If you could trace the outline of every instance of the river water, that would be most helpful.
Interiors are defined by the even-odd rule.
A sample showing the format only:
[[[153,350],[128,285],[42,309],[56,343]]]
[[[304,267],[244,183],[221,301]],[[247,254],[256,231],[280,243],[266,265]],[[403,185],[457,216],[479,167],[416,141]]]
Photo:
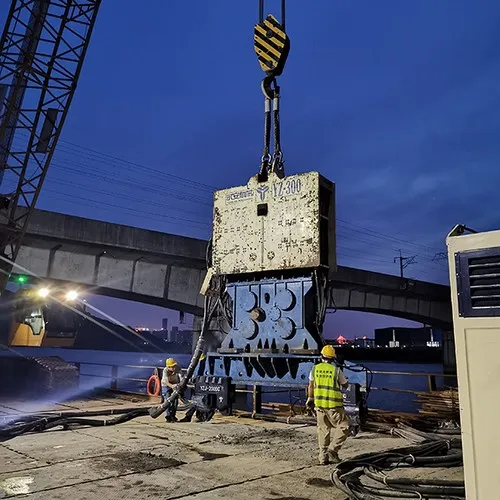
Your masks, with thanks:
[[[151,375],[153,367],[161,367],[165,365],[165,359],[170,356],[166,354],[101,351],[95,351],[75,349],[45,348],[16,348],[1,355],[42,356],[58,356],[68,362],[80,363],[80,384],[82,388],[109,387],[111,379],[111,365],[119,365],[118,371],[119,389],[145,392],[145,382],[139,381],[124,381],[123,378],[146,379]],[[386,389],[417,391],[428,391],[428,378],[424,376],[393,374],[378,374],[373,375],[372,388],[368,402],[371,408],[394,411],[415,412],[418,408],[415,395],[411,394],[392,392]],[[443,365],[433,364],[406,364],[390,362],[359,362],[374,371],[393,372],[406,372],[416,374],[443,374]],[[305,391],[296,391],[292,393],[263,395],[263,401],[276,401],[283,402],[304,400]],[[173,355],[181,366],[187,367],[191,356],[186,353]],[[443,388],[445,384],[445,378],[440,376],[436,378],[438,388]]]

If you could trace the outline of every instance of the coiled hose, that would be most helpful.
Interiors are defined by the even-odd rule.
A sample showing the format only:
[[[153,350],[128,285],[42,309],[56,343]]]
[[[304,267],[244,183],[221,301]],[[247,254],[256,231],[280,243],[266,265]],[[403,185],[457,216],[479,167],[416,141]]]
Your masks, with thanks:
[[[430,467],[456,467],[461,466],[463,462],[461,452],[450,452],[450,443],[445,440],[428,442],[416,446],[397,449],[381,453],[374,453],[364,454],[339,464],[331,473],[331,480],[333,484],[347,494],[350,499],[357,500],[379,500],[389,498],[439,499],[453,500],[466,498],[464,481],[424,479],[394,478],[388,477],[383,471],[393,470],[399,466]]]

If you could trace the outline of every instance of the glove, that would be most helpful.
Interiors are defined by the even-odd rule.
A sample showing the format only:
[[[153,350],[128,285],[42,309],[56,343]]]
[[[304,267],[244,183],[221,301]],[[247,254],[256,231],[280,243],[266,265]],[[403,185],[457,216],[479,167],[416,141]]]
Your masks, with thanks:
[[[314,408],[314,399],[309,397],[308,397],[306,401],[306,407],[310,408]]]

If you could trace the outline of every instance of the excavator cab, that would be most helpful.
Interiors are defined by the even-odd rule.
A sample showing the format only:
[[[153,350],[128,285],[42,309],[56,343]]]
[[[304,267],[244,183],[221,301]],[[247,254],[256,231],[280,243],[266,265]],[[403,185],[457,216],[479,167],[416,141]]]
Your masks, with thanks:
[[[45,333],[45,324],[43,306],[43,301],[37,298],[32,290],[23,289],[18,291],[14,296],[12,301],[13,311],[9,334],[9,346],[14,347],[22,346],[29,347],[37,347],[41,346]]]
[[[55,301],[49,300],[40,296],[32,289],[22,289],[15,293],[12,301],[13,311],[9,334],[9,347],[73,347],[78,329],[78,314],[74,311]]]

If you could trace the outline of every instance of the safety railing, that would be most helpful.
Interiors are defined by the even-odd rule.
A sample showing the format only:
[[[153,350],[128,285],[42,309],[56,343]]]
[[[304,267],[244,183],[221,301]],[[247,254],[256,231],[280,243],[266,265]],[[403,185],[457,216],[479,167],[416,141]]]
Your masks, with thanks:
[[[135,365],[122,365],[92,362],[75,363],[79,369],[80,377],[92,378],[109,382],[102,384],[95,384],[100,387],[122,392],[139,393],[145,394],[148,380],[157,366]],[[413,395],[420,394],[425,391],[429,392],[455,385],[456,376],[442,373],[429,373],[373,370],[371,373],[373,378],[371,387],[371,391],[384,391],[394,393]],[[251,386],[240,386],[236,388],[236,393],[249,397],[251,394],[251,404],[253,413],[261,413],[263,409],[272,410],[280,409],[285,405],[293,406],[299,400],[306,400],[306,386],[302,389],[277,388],[267,389],[257,385]],[[397,378],[394,380],[404,386],[401,382],[401,377],[407,377],[411,379],[420,378],[426,380],[426,388],[412,389],[397,387],[377,387],[373,382],[380,376]],[[264,401],[264,396],[273,394],[289,394],[288,402],[280,402]],[[147,377],[139,376],[141,372],[148,373]],[[449,384],[443,383],[439,384],[438,380],[449,381]]]
[[[418,377],[427,379],[427,384],[428,392],[432,392],[437,390],[439,386],[437,382],[441,377],[445,380],[449,379],[450,385],[454,385],[454,381],[456,380],[456,375],[442,373],[440,374],[432,373],[410,372],[388,371],[383,371],[375,370],[372,371],[373,375],[398,376]],[[382,387],[380,388],[372,386],[370,390],[381,390],[393,392],[416,394],[422,391],[387,388]]]

